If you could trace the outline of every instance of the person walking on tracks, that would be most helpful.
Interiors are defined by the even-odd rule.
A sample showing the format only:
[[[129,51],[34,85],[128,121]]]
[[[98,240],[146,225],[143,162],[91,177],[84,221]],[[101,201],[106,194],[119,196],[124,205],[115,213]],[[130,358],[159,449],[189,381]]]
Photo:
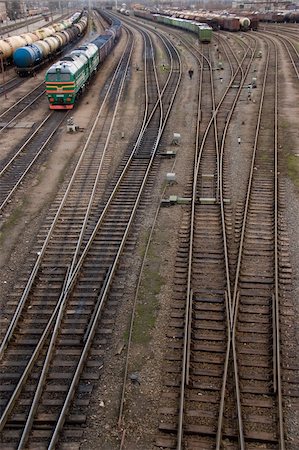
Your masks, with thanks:
[[[188,72],[190,80],[191,78],[192,80],[193,74],[194,72],[192,68],[190,68]]]

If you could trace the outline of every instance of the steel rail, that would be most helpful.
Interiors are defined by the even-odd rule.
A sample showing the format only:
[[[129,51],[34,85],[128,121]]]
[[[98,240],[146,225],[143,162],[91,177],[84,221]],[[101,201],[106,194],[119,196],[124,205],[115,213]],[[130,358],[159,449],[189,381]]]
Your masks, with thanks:
[[[7,81],[6,83],[1,85],[0,88],[0,97],[4,96],[5,95],[9,92],[23,83],[24,81],[18,77],[14,77]]]
[[[34,157],[29,163],[25,170],[18,179],[8,194],[3,200],[0,206],[0,212],[10,199],[29,171],[48,144],[66,117],[69,113],[69,111],[63,115],[58,123],[51,132],[47,139],[43,143],[37,152]],[[0,175],[1,177],[5,171],[7,171],[12,164],[18,156],[22,156],[22,152],[42,127],[52,116],[51,112],[46,118],[40,125],[36,131],[35,131],[21,148],[8,163],[1,172]]]
[[[283,423],[282,391],[281,386],[280,361],[280,344],[279,321],[279,278],[278,255],[278,163],[277,159],[278,149],[278,84],[278,58],[277,47],[273,41],[271,40],[275,48],[275,66],[274,111],[274,197],[274,232],[275,236],[274,241],[274,255],[275,279],[274,283],[275,299],[275,309],[276,319],[275,317],[276,333],[277,381],[278,389],[278,405],[280,446],[280,450],[285,450]],[[261,123],[262,111],[264,105],[264,101],[267,82],[267,77],[269,72],[270,50],[269,44],[267,41],[267,56],[261,95],[255,136],[250,170],[244,210],[242,227],[239,248],[233,295],[234,328],[237,320],[238,308],[238,288],[244,243],[247,220],[249,209],[249,204],[252,187],[253,178],[257,149],[259,135]]]
[[[66,293],[67,288],[67,284],[64,289],[64,293]]]
[[[245,82],[255,54],[256,48],[256,41],[255,46],[252,50],[252,55],[245,71],[240,67],[242,78],[240,82],[239,88],[227,117],[222,137],[220,153],[220,204],[222,229],[226,267],[228,267],[229,263],[226,232],[226,222],[224,205],[223,180],[224,148],[225,148],[226,138],[231,120],[238,100]],[[239,380],[236,362],[236,351],[233,337],[231,337],[228,342],[228,350],[226,354],[226,359],[230,357],[230,351],[232,349],[234,365],[234,373],[235,389],[237,404],[238,425],[239,435],[239,444],[241,450],[245,450],[245,444],[243,424],[241,410],[239,402],[240,396]],[[228,360],[225,364],[225,368],[220,406],[218,424],[216,449],[220,450],[221,446],[222,428],[226,386],[228,374]],[[229,312],[230,322],[231,326],[227,333],[231,333],[231,329],[233,325],[234,317],[234,310],[230,287],[230,277],[228,274],[227,283],[229,282],[228,299],[228,303],[230,307]]]
[[[109,126],[109,130],[96,176],[81,228],[76,247],[69,267],[64,285],[62,290],[59,311],[57,315],[53,333],[51,337],[51,341],[48,347],[46,358],[31,407],[30,411],[28,415],[18,448],[20,450],[24,448],[27,442],[34,421],[34,417],[36,413],[42,393],[48,371],[58,335],[67,303],[69,289],[68,288],[73,270],[77,259],[91,211],[92,204],[94,200],[98,184],[102,170],[103,163],[110,140],[116,116],[124,88],[126,77],[131,60],[132,53],[134,46],[134,40],[132,43],[120,84],[112,119]]]
[[[38,94],[38,96],[34,99],[19,112],[10,120],[3,126],[2,126],[0,130],[0,134],[17,118],[29,108],[43,95],[44,95],[45,90],[43,90],[42,93]],[[35,91],[41,87],[44,83],[39,84],[34,90],[30,92],[23,97],[10,107],[0,114],[0,119],[4,118],[6,114],[10,112],[15,108]]]
[[[100,226],[101,225],[113,199],[121,183],[123,177],[129,168],[132,161],[135,156],[137,150],[141,140],[147,128],[148,128],[156,110],[160,107],[161,109],[161,117],[162,115],[161,100],[163,95],[171,76],[170,73],[164,87],[161,92],[158,89],[159,97],[154,107],[146,121],[145,125],[142,129],[137,139],[133,149],[126,163],[118,180],[117,181],[112,193],[107,201],[103,210],[97,222],[89,239],[84,248],[76,265],[73,269],[72,272],[67,289],[70,291],[72,289],[81,268],[83,264],[85,258],[92,244]],[[156,76],[156,84],[158,81],[155,65],[154,69]],[[157,135],[157,141],[160,140],[160,131]],[[161,122],[160,118],[160,127],[162,130]]]
[[[48,338],[50,333],[52,329],[57,315],[60,309],[64,294],[66,286],[68,271],[70,269],[67,269],[63,285],[62,292],[53,312],[40,338],[38,343],[25,368],[11,397],[2,414],[0,418],[0,432],[2,432],[4,428],[9,416],[22,389],[39,355],[42,350],[45,343]]]
[[[38,127],[19,149],[0,171],[0,177],[4,175],[5,172],[9,169],[11,165],[15,160],[22,152],[26,147],[38,133],[47,122],[53,115],[54,113],[51,111],[46,117],[39,125]]]
[[[129,366],[129,359],[132,342],[134,324],[137,304],[143,273],[145,266],[149,250],[152,240],[153,235],[157,221],[158,215],[160,211],[160,204],[156,210],[155,217],[154,217],[150,233],[148,237],[140,269],[134,296],[133,302],[133,306],[130,319],[130,325],[127,344],[126,349],[127,349],[125,366],[123,378],[122,389],[120,404],[118,412],[118,426],[121,427],[124,423],[124,414],[125,398],[127,381]],[[125,435],[125,429],[123,432],[123,437],[120,444],[120,450],[124,449],[123,448]],[[161,200],[168,186],[165,186],[160,197]],[[172,166],[173,170],[175,166],[175,161]]]
[[[274,111],[274,263],[275,285],[274,292],[275,290],[275,297],[276,331],[275,335],[276,337],[276,358],[277,368],[276,366],[277,384],[278,410],[279,422],[280,450],[285,450],[284,428],[283,419],[282,389],[281,362],[280,339],[280,325],[279,302],[280,295],[279,294],[279,254],[278,231],[278,176],[279,172],[278,163],[278,85],[278,57],[277,46],[275,46],[275,88]]]
[[[2,35],[9,32],[22,28],[26,27],[28,23],[28,25],[38,22],[43,21],[43,18],[41,14],[39,17],[34,17],[31,19],[27,19],[17,23],[14,23],[6,25],[0,27],[0,34]],[[47,23],[47,26],[57,22],[69,16],[68,12],[67,14],[60,15],[55,21],[51,21]]]
[[[69,282],[69,276],[71,272],[71,266],[69,265],[61,292],[56,306],[50,318],[33,354],[23,372],[22,376],[17,385],[0,419],[0,431],[4,427],[10,413],[25,382],[29,375],[34,363],[45,343],[50,331],[53,326],[59,312],[63,309],[67,295]],[[81,153],[84,154],[87,148],[98,123],[100,116],[105,104],[108,99],[109,93],[112,88],[112,82],[106,94],[105,98],[93,125],[86,143]],[[29,427],[26,423],[26,435],[24,434],[21,439],[26,441]],[[126,70],[121,74],[123,82],[121,86],[122,86],[126,77]],[[82,154],[75,170],[79,168],[79,163],[81,163]],[[35,410],[35,406],[32,406],[30,416]],[[31,423],[31,417],[29,417],[28,424]],[[40,393],[40,387],[39,385],[37,392]],[[122,67],[119,63],[118,68]],[[129,61],[126,64],[128,68]]]
[[[195,162],[193,172],[193,184],[191,209],[189,246],[188,269],[187,282],[186,303],[184,325],[184,331],[183,354],[182,360],[181,383],[179,409],[179,416],[177,436],[177,450],[181,450],[182,446],[183,434],[184,407],[185,397],[185,385],[189,385],[189,363],[188,359],[190,343],[187,336],[190,336],[191,320],[191,306],[190,299],[192,295],[192,267],[193,263],[192,259],[193,251],[194,227],[195,217],[195,207],[197,187],[197,181],[199,169],[199,162],[201,158],[204,144],[207,136],[206,132],[199,149],[199,139],[196,140],[195,155]],[[204,59],[208,65],[210,74],[211,91],[212,99],[212,111],[215,111],[215,98],[214,93],[212,68],[209,59],[202,54],[202,59]],[[215,124],[216,115],[213,121],[215,137],[217,141],[217,148],[218,150],[217,128],[215,131],[216,123]],[[199,136],[200,120],[197,123],[196,135]],[[202,81],[204,64],[202,60],[201,69],[201,83]],[[202,93],[202,85],[200,85],[200,93]]]
[[[213,110],[215,109],[214,98],[213,82],[211,66],[208,58],[207,58],[192,45],[188,46],[182,38],[179,38],[182,43],[189,49],[197,61],[200,67],[199,86],[197,98],[198,98],[196,135],[195,146],[193,172],[193,181],[196,176],[196,165],[198,160],[199,148],[199,139],[201,124],[202,92],[203,80],[204,58],[208,65],[210,70],[210,79],[212,88]],[[192,299],[191,278],[191,259],[189,258],[187,285],[187,292],[186,297],[187,299],[185,315],[185,336],[188,328],[188,339],[186,343],[186,361],[184,365],[186,368],[186,373],[184,377],[188,386],[189,382],[189,374],[190,352],[190,338],[191,312]],[[191,225],[190,234],[189,254],[191,255],[194,230],[193,226]],[[193,225],[194,219],[194,202],[192,202],[191,211],[191,217],[190,221]],[[193,199],[196,195],[196,193],[193,186]],[[197,55],[199,54],[201,58]]]
[[[22,152],[24,149],[32,140],[53,115],[53,111],[51,111],[47,116],[39,125],[19,149],[13,156],[5,165],[1,170],[0,172],[0,176],[1,178],[8,169],[9,169],[11,165],[15,160]]]
[[[287,37],[276,32],[268,31],[270,30],[268,30],[263,31],[267,34],[273,35],[279,38],[280,42],[282,42],[287,51],[297,77],[299,80],[299,71],[297,67],[294,59],[285,41],[289,42],[288,43],[292,48],[297,58],[297,61],[299,61],[299,53],[296,47],[293,43],[290,38]]]
[[[197,185],[197,181],[203,149],[211,126],[229,90],[239,71],[243,67],[241,66],[244,61],[249,50],[248,48],[240,63],[239,61],[237,70],[233,73],[229,84],[216,108],[214,107],[214,112],[202,139],[201,148],[200,146],[197,162],[195,168],[194,175],[191,212],[191,225],[190,236],[194,236],[192,230],[195,218],[195,204]],[[184,402],[186,378],[187,370],[186,372],[187,353],[188,351],[186,339],[184,339],[183,350],[183,363],[181,387],[180,398],[179,417],[179,421],[177,437],[177,450],[180,450],[182,445],[183,427]],[[193,243],[193,238],[190,237],[189,256],[188,281],[187,284],[187,299],[190,298],[191,288],[192,263]],[[228,254],[226,244],[224,247],[226,266],[226,274],[228,293],[228,304],[231,305],[230,296],[230,280],[228,262]],[[190,315],[188,308],[189,302],[186,302],[185,317],[185,325],[184,336],[186,337],[188,333],[188,318]],[[223,225],[224,240],[226,239],[224,226]],[[230,311],[228,311],[228,317],[231,317]],[[238,91],[241,92],[241,85]],[[222,195],[220,190],[220,200]],[[219,174],[221,177],[221,169]],[[221,187],[221,181],[219,185]],[[222,222],[224,219],[222,216]]]
[[[120,59],[116,70],[108,88],[103,101],[92,126],[90,133],[83,148],[80,156],[73,173],[54,218],[37,258],[26,285],[8,329],[0,346],[0,358],[1,360],[6,347],[12,336],[17,324],[37,274],[48,245],[56,225],[70,192],[80,168],[90,142],[101,116],[107,102],[114,83],[117,76],[117,70],[121,65],[122,59]],[[125,54],[124,50],[122,57],[123,58]]]
[[[122,240],[113,264],[101,299],[98,303],[98,308],[94,315],[94,320],[93,324],[90,328],[90,331],[85,343],[83,351],[77,369],[75,373],[62,410],[61,411],[57,424],[53,433],[51,441],[47,450],[54,450],[56,444],[68,410],[73,397],[74,393],[76,387],[92,342],[101,310],[109,290],[110,285],[117,267],[118,261],[121,255],[138,208],[139,203],[154,161],[156,156],[157,149],[164,129],[166,125],[180,81],[180,77],[179,76],[172,99],[167,112],[162,123],[161,121],[160,123],[152,154],[141,186],[133,209]],[[166,89],[162,90],[162,96],[164,91]]]
[[[269,45],[267,55],[263,80],[261,96],[260,101],[254,141],[252,157],[248,183],[247,191],[244,208],[244,213],[241,233],[239,247],[235,278],[233,293],[233,305],[234,317],[235,315],[235,305],[237,296],[239,279],[241,266],[242,256],[245,234],[245,230],[249,208],[250,195],[253,178],[254,167],[256,155],[258,138],[260,127],[262,111],[265,93],[266,81],[268,73],[270,55],[269,52]]]
[[[145,251],[143,257],[136,288],[133,303],[133,307],[130,320],[130,324],[128,340],[127,347],[125,367],[123,378],[122,390],[119,409],[118,416],[118,426],[120,427],[124,420],[124,408],[126,388],[128,371],[129,363],[130,349],[131,349],[133,330],[137,303],[143,272],[145,265],[147,256],[151,242],[157,220],[160,209],[160,204],[156,210],[151,229],[147,242]],[[124,441],[125,435],[124,431],[120,446],[120,450],[123,448]],[[165,186],[162,193],[160,198],[162,199],[167,187]],[[172,168],[173,170],[175,166],[175,162],[174,161]]]

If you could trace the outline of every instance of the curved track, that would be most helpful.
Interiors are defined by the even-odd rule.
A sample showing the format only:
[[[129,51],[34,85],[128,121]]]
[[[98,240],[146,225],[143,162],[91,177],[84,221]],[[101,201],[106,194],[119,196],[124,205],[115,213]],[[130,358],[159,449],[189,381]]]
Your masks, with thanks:
[[[7,402],[1,420],[1,427],[5,440],[9,441],[10,429],[17,422],[22,424],[17,432],[20,449],[27,442],[36,442],[37,436],[36,428],[42,419],[47,425],[47,431],[39,440],[41,446],[47,441],[49,448],[54,448],[64,423],[80,423],[80,415],[67,416],[74,395],[82,376],[91,380],[96,372],[99,377],[101,361],[93,361],[91,374],[87,375],[88,368],[84,369],[99,319],[102,315],[107,296],[149,175],[152,169],[158,144],[169,113],[180,78],[179,61],[176,52],[166,43],[166,50],[171,61],[171,69],[163,88],[159,87],[154,61],[152,44],[146,33],[146,65],[147,105],[143,123],[135,144],[124,160],[119,171],[115,176],[113,184],[104,195],[105,190],[100,182],[107,148],[119,99],[123,88],[133,47],[131,38],[113,83],[119,83],[119,88],[108,94],[106,106],[101,108],[73,178],[44,240],[40,253],[17,307],[0,351],[4,356],[2,367],[11,386],[15,386],[7,396]],[[7,371],[6,366],[17,349],[24,350],[21,366],[15,375],[15,358]],[[108,124],[102,123],[101,139],[105,138],[102,152],[98,149],[99,143],[95,133],[102,114]],[[58,383],[56,402],[49,401],[49,390],[54,380]],[[35,391],[35,398],[28,402],[27,393],[29,389]],[[35,377],[37,366],[39,375]],[[63,369],[63,377],[58,375]],[[91,178],[91,167],[94,174]]]
[[[192,211],[185,217],[182,247],[178,253],[174,295],[175,303],[169,335],[173,337],[170,344],[159,429],[164,433],[157,438],[157,445],[168,448],[221,448],[223,439],[229,440],[234,448],[244,448],[251,441],[259,448],[284,448],[284,434],[283,430],[280,355],[278,280],[277,225],[277,139],[266,142],[270,152],[265,165],[262,154],[259,161],[261,166],[257,173],[253,172],[256,162],[254,151],[252,155],[252,175],[257,187],[261,176],[261,186],[256,189],[256,195],[251,189],[251,177],[248,181],[248,196],[252,196],[252,229],[244,216],[244,230],[247,226],[248,242],[245,252],[251,262],[256,263],[255,254],[262,266],[256,270],[248,266],[242,279],[242,308],[238,309],[240,298],[237,286],[239,282],[239,261],[236,270],[229,260],[229,242],[227,238],[230,228],[230,210],[225,204],[224,194],[227,190],[223,163],[226,134],[235,106],[244,84],[256,50],[243,44],[243,57],[238,62],[236,56],[230,86],[238,88],[227,92],[215,109],[214,142],[209,136],[210,122],[198,145],[194,175]],[[269,133],[277,137],[277,53],[268,47],[267,58],[274,60],[270,69],[268,59],[265,69],[265,80],[261,96],[255,149],[260,130],[270,126]],[[253,323],[256,318],[256,334],[245,325]],[[210,58],[207,54],[201,62],[203,69]],[[265,239],[269,239],[268,256],[263,243]],[[243,238],[239,242],[239,258],[243,250]],[[263,184],[265,173],[270,174],[269,183]],[[257,215],[261,212],[261,227],[257,226]],[[186,278],[182,276],[182,267],[188,267]],[[259,371],[250,361],[262,364]],[[273,110],[273,121],[268,119],[269,112]],[[269,214],[269,221],[262,218],[262,214]],[[272,265],[264,263],[263,257],[268,258]],[[182,372],[178,372],[178,365],[182,361]],[[178,425],[175,419],[179,403]],[[249,296],[257,294],[256,302]],[[186,225],[190,220],[190,229],[186,231]],[[186,297],[181,295],[186,285]],[[251,56],[246,63],[245,57],[247,53]],[[273,385],[269,383],[272,375]],[[187,235],[189,247],[187,252]],[[258,337],[259,328],[262,334]],[[186,251],[189,257],[186,261]]]

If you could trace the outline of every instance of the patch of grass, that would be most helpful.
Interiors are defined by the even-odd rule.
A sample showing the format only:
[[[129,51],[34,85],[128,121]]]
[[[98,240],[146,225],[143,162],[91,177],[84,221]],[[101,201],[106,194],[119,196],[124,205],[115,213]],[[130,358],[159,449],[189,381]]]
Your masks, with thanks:
[[[146,230],[148,231],[144,232],[142,237],[141,240],[142,243],[141,244],[139,247],[139,252],[142,258],[143,257],[144,257],[148,240],[150,232],[150,230]]]
[[[140,296],[136,311],[132,338],[134,343],[146,345],[150,340],[150,334],[155,324],[159,304],[157,297],[160,292],[163,280],[157,271],[150,270],[146,270],[140,291]]]
[[[262,152],[259,156],[260,156],[260,160],[263,162],[267,162],[269,160],[269,156],[266,152]]]
[[[289,125],[287,121],[282,119],[281,121],[280,119],[279,125],[280,129],[287,130],[285,129],[289,128]]]
[[[299,189],[299,157],[294,155],[293,151],[296,147],[292,135],[289,131],[291,129],[289,123],[285,120],[281,120],[280,125],[280,130],[282,131],[283,153],[283,157],[281,162],[283,169],[283,173],[288,176],[295,186]]]
[[[294,184],[295,186],[299,188],[299,157],[292,154],[289,154],[287,157],[287,171],[288,175]]]
[[[126,344],[128,343],[129,337],[129,331],[130,323],[128,323],[127,328],[123,334],[123,339]]]
[[[164,281],[159,272],[160,266],[160,257],[156,251],[156,246],[152,245],[149,249],[147,257],[147,264],[146,264],[140,289],[134,324],[132,340],[136,344],[147,345],[151,338],[151,331],[155,325],[155,323],[159,307],[158,296]]]
[[[4,241],[7,233],[10,232],[13,227],[18,223],[20,219],[23,215],[23,209],[25,201],[16,208],[13,211],[8,218],[4,223],[1,228],[0,233],[0,243],[1,245]]]

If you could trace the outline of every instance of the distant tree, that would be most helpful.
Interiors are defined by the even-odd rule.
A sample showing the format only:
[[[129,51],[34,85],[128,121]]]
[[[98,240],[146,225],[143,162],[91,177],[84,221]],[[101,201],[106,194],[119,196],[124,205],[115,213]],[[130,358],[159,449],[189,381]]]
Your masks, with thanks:
[[[7,14],[10,19],[13,20],[20,17],[21,15],[21,13],[20,2],[16,0],[11,0],[13,1],[6,1],[6,4]]]

